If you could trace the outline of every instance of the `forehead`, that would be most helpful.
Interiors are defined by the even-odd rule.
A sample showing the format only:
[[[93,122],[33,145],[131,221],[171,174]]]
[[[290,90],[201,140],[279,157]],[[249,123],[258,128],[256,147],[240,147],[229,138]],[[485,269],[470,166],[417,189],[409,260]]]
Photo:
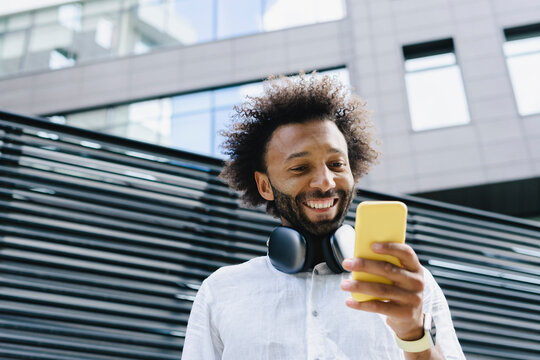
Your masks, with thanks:
[[[347,144],[343,135],[334,122],[326,120],[317,120],[304,123],[297,123],[284,125],[277,128],[272,135],[268,144],[266,156],[267,161],[274,160],[284,161],[295,155],[310,156],[314,156],[320,154],[335,153],[340,152],[347,157]]]

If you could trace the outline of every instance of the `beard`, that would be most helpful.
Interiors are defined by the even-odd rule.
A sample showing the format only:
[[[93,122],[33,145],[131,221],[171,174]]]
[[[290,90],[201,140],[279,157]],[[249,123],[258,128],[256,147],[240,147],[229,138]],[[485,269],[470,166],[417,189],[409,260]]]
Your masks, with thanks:
[[[319,190],[300,193],[296,197],[283,193],[278,190],[271,184],[276,208],[279,216],[287,220],[296,230],[312,239],[321,239],[330,235],[342,224],[353,199],[353,189],[348,190],[334,189],[323,192]],[[302,205],[307,199],[328,198],[331,197],[339,197],[337,213],[333,219],[323,220],[315,222],[311,221],[302,210]]]

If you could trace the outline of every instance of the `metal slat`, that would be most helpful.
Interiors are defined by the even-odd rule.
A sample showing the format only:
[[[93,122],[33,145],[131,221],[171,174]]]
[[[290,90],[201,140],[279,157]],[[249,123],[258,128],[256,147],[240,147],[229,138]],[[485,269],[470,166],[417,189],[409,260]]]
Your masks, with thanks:
[[[259,222],[263,225],[276,225],[277,221],[262,214],[244,209],[233,209],[215,206],[213,207],[200,203],[195,203],[186,200],[173,202],[173,203],[154,198],[148,192],[146,197],[140,198],[126,198],[115,192],[106,192],[100,187],[99,183],[95,183],[97,189],[93,187],[88,187],[80,189],[75,187],[73,183],[64,183],[60,184],[37,182],[36,179],[20,179],[11,169],[0,166],[0,173],[10,174],[10,177],[0,177],[0,183],[6,187],[33,191],[39,194],[62,195],[69,199],[73,199],[83,201],[88,201],[99,204],[110,205],[121,208],[141,208],[142,212],[152,211],[166,215],[178,212],[178,209],[189,211],[200,216],[193,218],[191,217],[186,219],[185,215],[181,217],[184,220],[199,220],[204,219],[209,216],[224,218],[226,223],[228,217],[236,220],[241,219],[246,222],[249,221]],[[143,207],[143,204],[147,204],[147,208]]]

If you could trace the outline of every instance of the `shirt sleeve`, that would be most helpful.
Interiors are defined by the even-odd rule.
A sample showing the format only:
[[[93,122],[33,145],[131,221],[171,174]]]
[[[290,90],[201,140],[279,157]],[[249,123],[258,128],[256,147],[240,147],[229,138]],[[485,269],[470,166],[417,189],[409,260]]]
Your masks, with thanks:
[[[210,288],[206,279],[202,284],[197,294],[193,304],[188,322],[182,356],[182,360],[216,360],[221,359],[223,349],[223,345],[216,327],[212,319],[212,298]]]
[[[424,292],[424,312],[431,312],[436,328],[436,342],[439,346],[447,360],[466,360],[463,353],[454,329],[450,311],[445,297],[441,289],[429,271],[424,268],[425,289]]]

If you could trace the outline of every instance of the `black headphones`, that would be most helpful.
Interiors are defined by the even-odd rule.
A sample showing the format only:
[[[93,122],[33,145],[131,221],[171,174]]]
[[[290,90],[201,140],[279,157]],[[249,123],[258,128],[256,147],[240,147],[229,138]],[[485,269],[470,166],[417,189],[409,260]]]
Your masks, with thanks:
[[[314,260],[314,251],[313,246],[310,241],[306,241],[306,237],[296,230],[292,228],[284,226],[280,226],[272,231],[267,242],[268,248],[268,255],[272,264],[277,270],[289,274],[293,274],[311,269],[318,264],[313,264]],[[342,261],[346,258],[353,257],[354,251],[355,233],[352,226],[344,224],[328,237],[322,240],[322,245],[323,255],[327,265],[334,273],[338,274],[345,271],[341,265]]]

